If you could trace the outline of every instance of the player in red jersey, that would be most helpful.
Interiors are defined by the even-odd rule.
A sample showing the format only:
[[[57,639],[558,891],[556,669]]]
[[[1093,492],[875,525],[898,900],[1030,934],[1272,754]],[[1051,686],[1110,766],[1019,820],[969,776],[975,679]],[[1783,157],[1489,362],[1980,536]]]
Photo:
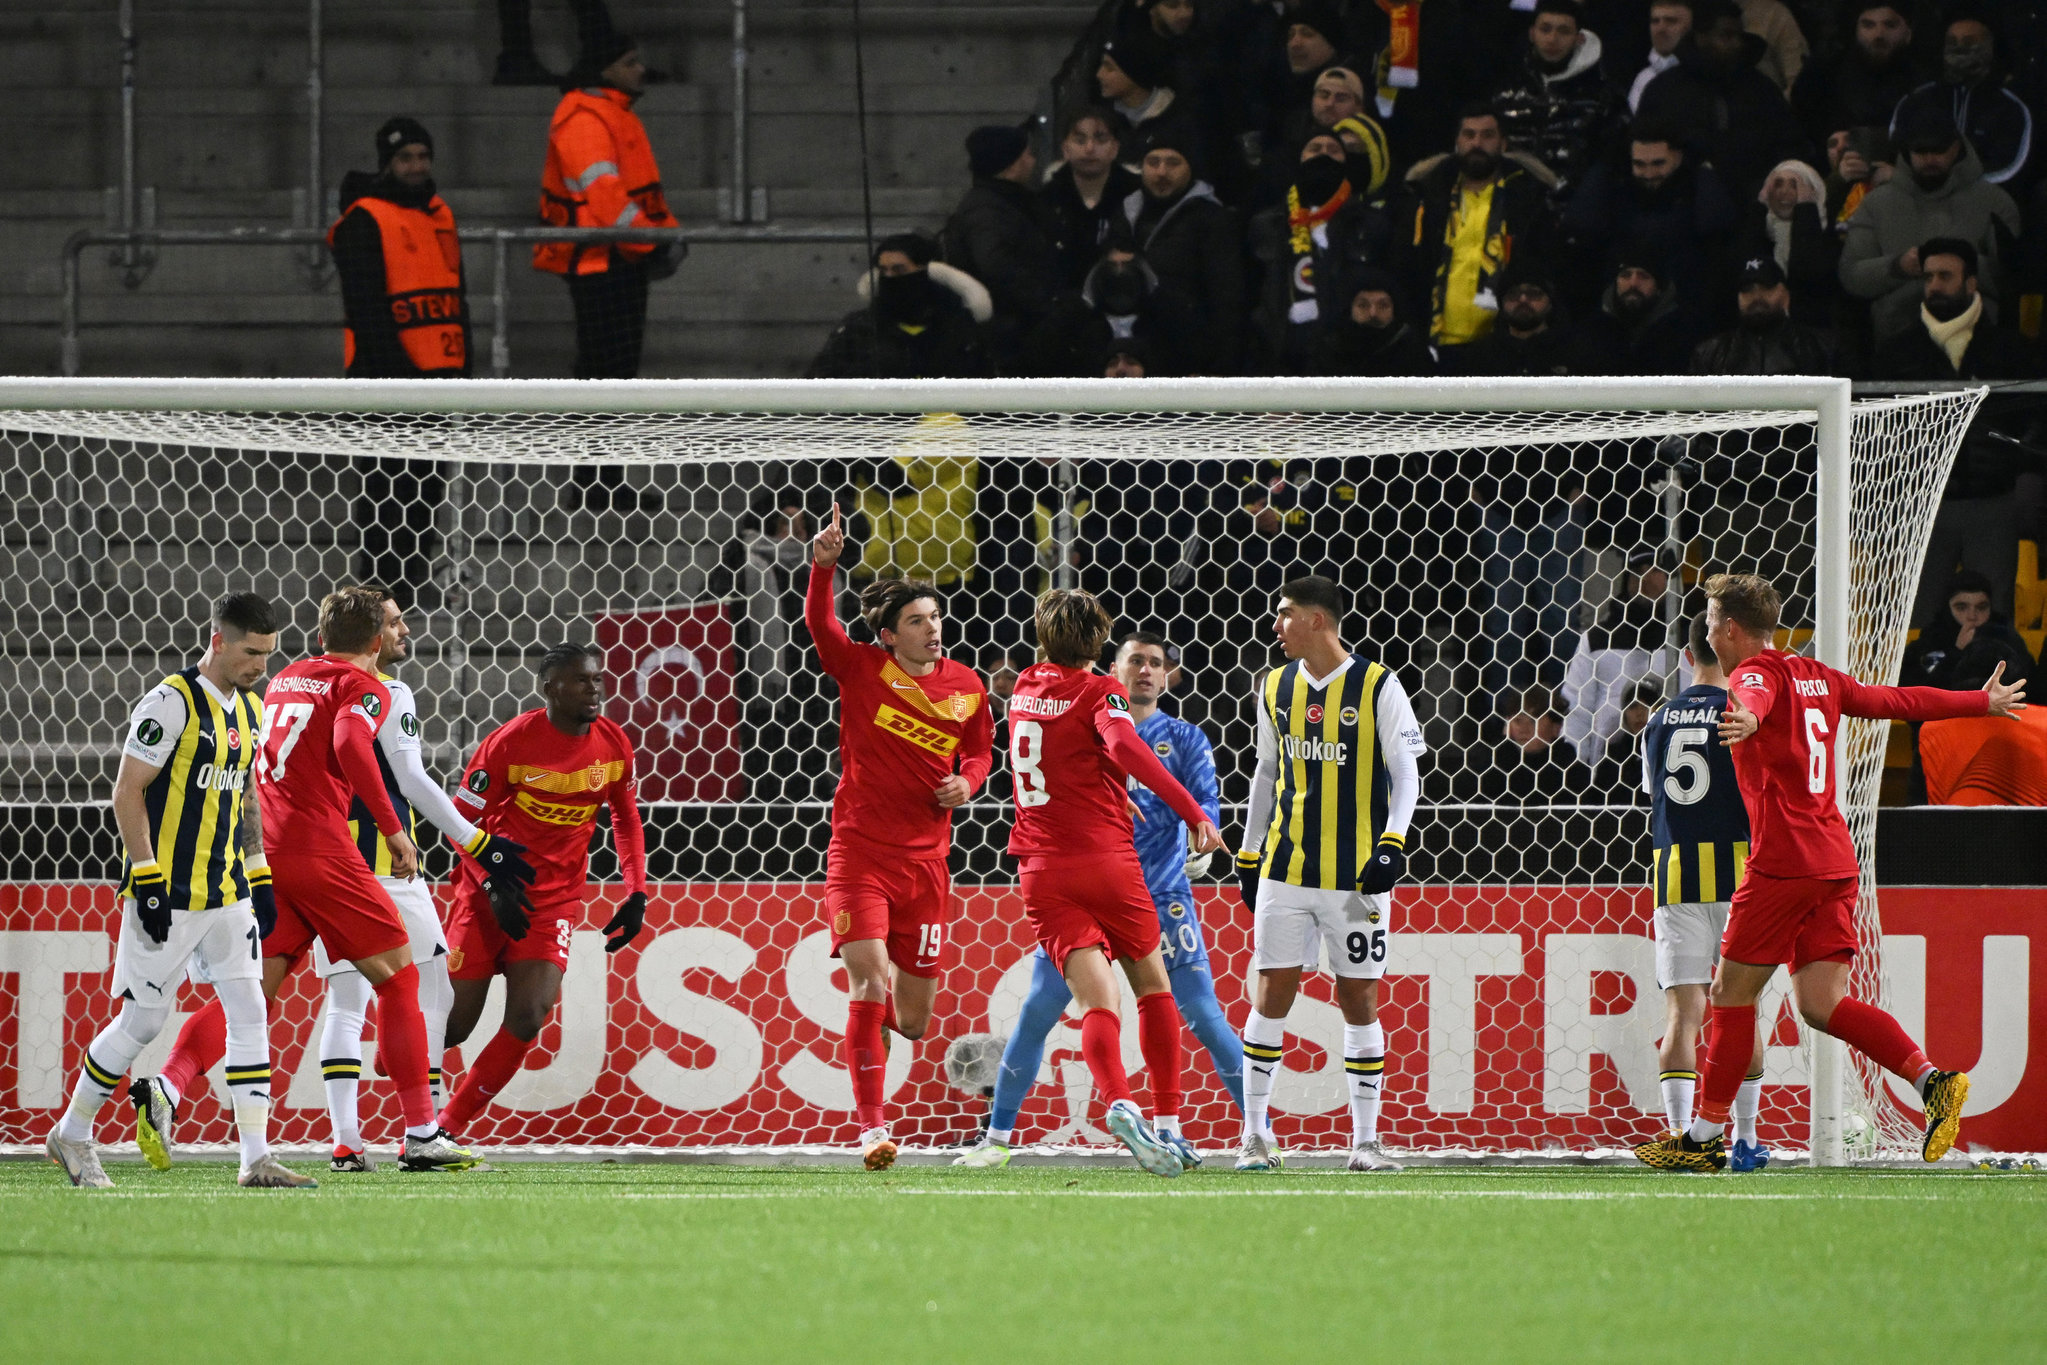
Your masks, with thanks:
[[[1122,1063],[1118,992],[1109,958],[1119,961],[1137,998],[1141,1043],[1157,1115],[1178,1122],[1183,1028],[1162,958],[1159,922],[1134,845],[1127,779],[1134,778],[1167,803],[1189,828],[1191,853],[1206,854],[1222,846],[1218,828],[1138,735],[1123,684],[1093,671],[1114,623],[1097,600],[1084,591],[1055,589],[1040,597],[1034,623],[1045,660],[1020,674],[1008,710],[1016,819],[1007,850],[1020,861],[1020,886],[1031,925],[1082,1009],[1082,1051],[1098,1094],[1108,1103],[1108,1127],[1148,1172],[1172,1178],[1184,1170],[1179,1152],[1161,1140],[1135,1103]]]
[[[463,858],[448,927],[455,998],[447,1029],[450,1046],[460,1044],[476,1026],[493,975],[506,977],[503,1025],[466,1072],[440,1116],[441,1127],[459,1133],[514,1076],[559,997],[574,932],[583,921],[588,859],[599,807],[608,807],[626,896],[604,926],[607,953],[620,951],[642,931],[647,903],[645,841],[635,794],[633,745],[621,726],[602,716],[605,679],[596,647],[562,644],[547,650],[537,668],[546,705],[513,718],[486,737],[473,753],[456,796],[484,831],[518,843],[536,874],[529,888],[517,880],[492,875],[473,859]]]
[[[1689,1131],[1636,1147],[1637,1158],[1660,1169],[1717,1170],[1725,1165],[1722,1132],[1752,1055],[1757,1028],[1755,1003],[1779,964],[1790,964],[1794,1000],[1807,1025],[1840,1039],[1919,1088],[1925,1107],[1924,1160],[1937,1160],[1952,1147],[1969,1084],[1966,1074],[1936,1069],[1891,1015],[1847,994],[1850,964],[1858,946],[1853,919],[1860,871],[1837,797],[1836,747],[1842,716],[1910,720],[2012,714],[2024,709],[2024,690],[2001,682],[2001,667],[1980,692],[1870,686],[1816,661],[1772,648],[1782,603],[1774,587],[1754,574],[1719,574],[1706,582],[1708,638],[1730,680],[1719,734],[1731,753],[1752,830],[1746,876],[1732,898],[1712,995],[1712,1031],[1700,1102]]]
[[[932,584],[892,579],[873,582],[862,594],[863,614],[881,645],[855,644],[840,625],[834,608],[836,567],[846,544],[839,510],[835,504],[831,522],[815,537],[804,615],[824,669],[840,686],[841,777],[834,799],[824,901],[833,952],[846,966],[850,993],[845,1049],[867,1170],[885,1169],[897,1158],[885,1111],[885,1027],[916,1041],[928,1028],[954,907],[948,863],[951,811],[966,803],[991,769],[992,720],[983,685],[974,670],[943,657],[941,604]]]

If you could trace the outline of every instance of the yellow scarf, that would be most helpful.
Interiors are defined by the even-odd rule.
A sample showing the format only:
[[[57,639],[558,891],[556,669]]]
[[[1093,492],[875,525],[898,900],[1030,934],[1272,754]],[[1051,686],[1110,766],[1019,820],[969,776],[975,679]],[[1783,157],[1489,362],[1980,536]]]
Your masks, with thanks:
[[[1969,308],[1948,322],[1939,321],[1922,303],[1921,314],[1922,322],[1931,338],[1944,349],[1952,366],[1958,371],[1981,317],[1983,297],[1979,294],[1972,298]]]

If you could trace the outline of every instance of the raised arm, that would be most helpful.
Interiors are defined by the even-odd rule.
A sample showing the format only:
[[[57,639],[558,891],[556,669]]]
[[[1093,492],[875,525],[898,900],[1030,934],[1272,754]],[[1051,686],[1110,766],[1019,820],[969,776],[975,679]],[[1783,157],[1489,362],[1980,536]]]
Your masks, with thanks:
[[[1838,671],[1835,676],[1841,688],[1843,714],[1864,718],[1917,721],[1990,715],[2011,716],[2026,708],[2024,686],[2003,683],[2004,664],[2000,662],[1982,690],[1958,691],[1929,687],[1895,687],[1866,684]]]
[[[826,672],[836,674],[850,665],[856,648],[836,616],[836,566],[846,546],[840,507],[834,502],[831,521],[822,528],[812,543],[812,566],[805,598],[805,623],[812,637]]]

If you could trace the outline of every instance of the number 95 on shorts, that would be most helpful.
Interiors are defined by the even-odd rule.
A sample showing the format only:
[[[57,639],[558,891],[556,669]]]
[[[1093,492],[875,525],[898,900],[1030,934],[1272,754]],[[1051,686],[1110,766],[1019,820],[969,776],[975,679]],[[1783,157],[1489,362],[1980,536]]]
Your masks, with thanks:
[[[1258,970],[1298,968],[1313,971],[1325,962],[1338,977],[1376,979],[1385,975],[1392,927],[1390,896],[1301,887],[1267,878],[1260,883],[1254,915],[1253,969]]]

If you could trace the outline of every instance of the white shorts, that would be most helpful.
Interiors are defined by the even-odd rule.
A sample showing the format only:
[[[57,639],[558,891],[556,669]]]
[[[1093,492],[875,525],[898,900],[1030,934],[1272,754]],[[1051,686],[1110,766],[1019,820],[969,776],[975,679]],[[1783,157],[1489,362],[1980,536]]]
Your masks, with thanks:
[[[1659,986],[1666,990],[1679,985],[1709,985],[1713,979],[1729,911],[1729,902],[1681,903],[1655,907],[1653,914],[1656,973]]]
[[[202,911],[173,910],[169,935],[161,945],[151,940],[141,924],[134,899],[125,897],[110,989],[114,998],[128,997],[147,1007],[171,1007],[181,978],[187,977],[196,984],[211,985],[230,980],[262,978],[260,940],[249,901]]]
[[[1269,878],[1260,880],[1254,915],[1253,970],[1299,968],[1313,972],[1322,965],[1325,947],[1329,967],[1338,977],[1376,979],[1385,975],[1391,929],[1390,896],[1306,888]]]
[[[447,952],[444,929],[428,883],[418,877],[410,880],[381,876],[376,878],[400,912],[411,938],[412,961],[422,965]],[[313,948],[314,969],[317,975],[323,978],[358,971],[351,961],[330,962],[323,943],[316,937]]]

